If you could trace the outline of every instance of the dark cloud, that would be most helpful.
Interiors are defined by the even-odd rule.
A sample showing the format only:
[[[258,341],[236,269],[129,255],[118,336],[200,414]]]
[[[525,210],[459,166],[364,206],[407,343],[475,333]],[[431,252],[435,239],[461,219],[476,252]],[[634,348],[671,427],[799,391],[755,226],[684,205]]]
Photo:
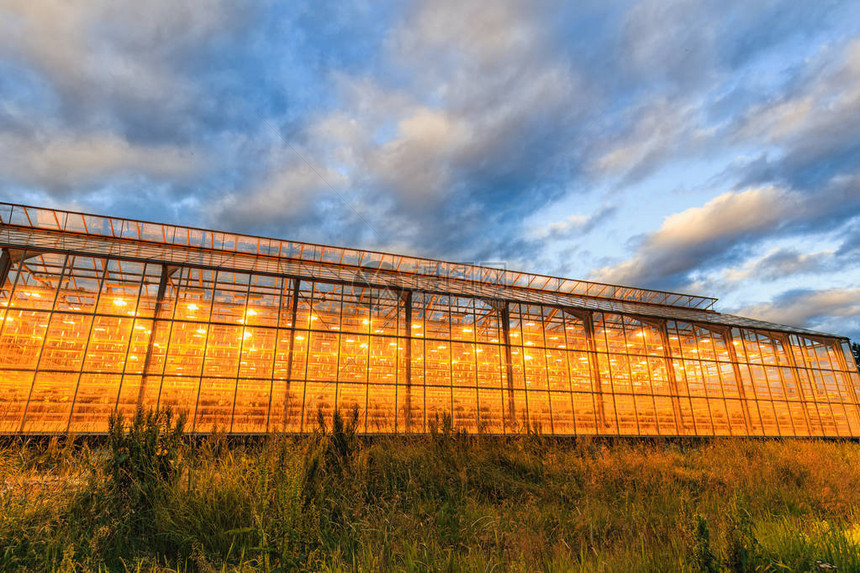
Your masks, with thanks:
[[[845,289],[798,289],[785,292],[776,297],[770,302],[750,306],[736,310],[740,314],[776,323],[808,328],[849,337],[855,340],[860,340],[860,288],[849,288]]]

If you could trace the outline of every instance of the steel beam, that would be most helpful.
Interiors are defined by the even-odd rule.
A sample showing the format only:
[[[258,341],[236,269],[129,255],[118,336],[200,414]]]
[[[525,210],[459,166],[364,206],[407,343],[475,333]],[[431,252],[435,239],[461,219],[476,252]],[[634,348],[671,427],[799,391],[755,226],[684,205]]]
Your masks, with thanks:
[[[605,410],[603,402],[603,396],[602,381],[599,363],[597,357],[597,349],[595,340],[592,313],[588,311],[566,308],[562,308],[562,311],[582,321],[584,326],[588,347],[589,365],[591,370],[595,393],[599,396],[597,401],[598,433],[602,433],[601,430],[605,430],[609,425],[606,420]]]
[[[293,295],[291,303],[291,331],[288,348],[287,365],[287,374],[285,396],[283,420],[283,427],[285,428],[288,421],[290,409],[291,380],[292,376],[293,358],[296,330],[297,315],[299,294],[301,286],[301,281],[296,278],[292,280],[292,287]],[[311,341],[308,336],[308,343]]]
[[[154,342],[156,338],[158,326],[160,325],[159,318],[170,277],[179,268],[173,266],[161,265],[161,274],[157,294],[152,326],[148,341],[137,402],[137,407],[142,409],[146,385],[153,352]]]
[[[404,420],[407,433],[411,432],[412,424],[411,390],[412,378],[412,338],[411,334],[412,330],[412,307],[413,295],[412,291],[407,290],[400,293],[405,309],[406,351],[406,365],[405,406],[406,410]]]

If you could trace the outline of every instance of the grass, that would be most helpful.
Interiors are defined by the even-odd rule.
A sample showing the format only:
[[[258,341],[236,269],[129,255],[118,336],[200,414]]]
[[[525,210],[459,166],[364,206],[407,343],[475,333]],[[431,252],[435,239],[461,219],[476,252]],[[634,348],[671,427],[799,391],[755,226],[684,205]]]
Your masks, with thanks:
[[[61,571],[628,571],[828,571],[860,571],[860,444],[850,442],[777,440],[643,441],[552,440],[535,434],[505,439],[459,434],[443,421],[430,436],[361,438],[355,435],[352,414],[321,420],[318,433],[303,437],[276,436],[244,441],[217,436],[191,440],[182,434],[184,419],[141,411],[132,421],[115,420],[106,440],[7,441],[0,449],[0,570]]]

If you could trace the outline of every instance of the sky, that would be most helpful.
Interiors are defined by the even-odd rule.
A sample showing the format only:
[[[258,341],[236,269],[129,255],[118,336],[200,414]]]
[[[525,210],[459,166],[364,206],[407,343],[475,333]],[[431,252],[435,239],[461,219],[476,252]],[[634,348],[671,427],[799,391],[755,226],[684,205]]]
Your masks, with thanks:
[[[256,2],[227,0],[147,1],[0,0],[0,200],[497,266],[545,274],[718,297],[717,310],[860,339],[860,1],[775,1],[465,1]]]

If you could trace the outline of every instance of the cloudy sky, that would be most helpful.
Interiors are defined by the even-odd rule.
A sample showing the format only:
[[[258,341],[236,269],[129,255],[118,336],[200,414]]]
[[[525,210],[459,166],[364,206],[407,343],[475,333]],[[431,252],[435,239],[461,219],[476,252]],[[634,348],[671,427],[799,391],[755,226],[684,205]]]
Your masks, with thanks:
[[[504,263],[508,268],[719,297],[717,309],[860,338],[860,3],[855,1],[571,2],[472,2],[468,0],[256,3],[226,0],[119,2],[114,1],[0,0],[0,200],[61,207],[340,245],[357,246],[466,262]]]

